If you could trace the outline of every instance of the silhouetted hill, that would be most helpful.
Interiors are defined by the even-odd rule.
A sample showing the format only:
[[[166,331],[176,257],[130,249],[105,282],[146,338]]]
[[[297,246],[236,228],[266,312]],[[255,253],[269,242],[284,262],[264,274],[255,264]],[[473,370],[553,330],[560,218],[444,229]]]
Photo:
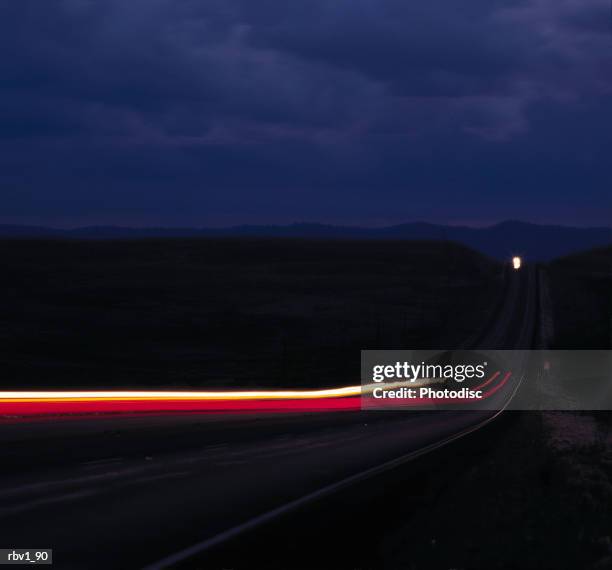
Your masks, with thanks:
[[[489,227],[474,228],[462,226],[444,226],[420,222],[403,224],[380,228],[351,227],[304,223],[281,226],[243,225],[220,229],[198,228],[135,228],[111,226],[93,226],[67,230],[30,226],[0,225],[0,237],[17,238],[119,239],[166,238],[179,237],[255,237],[349,239],[428,240],[446,240],[461,243],[497,259],[504,259],[514,254],[522,255],[531,260],[547,260],[596,247],[612,244],[612,228],[585,228],[534,224],[515,221],[507,221]]]

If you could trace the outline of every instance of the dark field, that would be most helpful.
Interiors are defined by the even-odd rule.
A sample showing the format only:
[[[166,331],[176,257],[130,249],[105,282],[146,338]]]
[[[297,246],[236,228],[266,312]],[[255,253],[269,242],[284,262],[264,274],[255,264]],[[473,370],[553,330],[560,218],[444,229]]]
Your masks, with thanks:
[[[612,246],[561,258],[549,264],[548,271],[554,315],[554,333],[553,348],[562,349],[612,349]]]
[[[447,242],[382,242],[231,239],[221,240],[175,240],[91,241],[2,240],[0,246],[3,268],[0,289],[0,354],[3,387],[208,386],[321,386],[357,383],[359,376],[359,350],[369,348],[449,348],[484,325],[502,292],[500,265],[466,248]]]

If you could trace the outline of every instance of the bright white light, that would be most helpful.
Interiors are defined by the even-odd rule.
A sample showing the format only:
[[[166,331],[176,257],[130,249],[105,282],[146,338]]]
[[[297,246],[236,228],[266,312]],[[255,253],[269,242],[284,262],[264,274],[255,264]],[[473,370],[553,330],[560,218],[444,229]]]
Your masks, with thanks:
[[[521,257],[516,256],[512,258],[513,268],[516,270],[520,269],[522,262],[522,261]]]

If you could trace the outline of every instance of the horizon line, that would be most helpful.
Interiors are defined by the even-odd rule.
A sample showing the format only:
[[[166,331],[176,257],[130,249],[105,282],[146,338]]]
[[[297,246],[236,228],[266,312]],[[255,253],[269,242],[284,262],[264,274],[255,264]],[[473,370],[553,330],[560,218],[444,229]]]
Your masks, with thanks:
[[[145,231],[149,230],[166,231],[209,231],[213,232],[237,230],[248,228],[293,228],[303,226],[333,228],[349,230],[353,229],[377,231],[411,225],[423,225],[436,227],[461,228],[476,230],[483,230],[490,229],[507,224],[518,224],[542,227],[552,227],[568,229],[596,229],[612,231],[612,226],[598,225],[574,225],[559,223],[543,222],[543,223],[513,219],[505,219],[500,221],[481,225],[472,225],[464,223],[442,222],[432,222],[419,220],[391,223],[384,225],[366,225],[311,221],[296,221],[285,223],[241,223],[223,226],[169,225],[145,225],[95,224],[90,224],[71,226],[61,226],[41,224],[7,223],[0,223],[0,228],[14,228],[71,232],[76,232],[81,230],[102,229]]]

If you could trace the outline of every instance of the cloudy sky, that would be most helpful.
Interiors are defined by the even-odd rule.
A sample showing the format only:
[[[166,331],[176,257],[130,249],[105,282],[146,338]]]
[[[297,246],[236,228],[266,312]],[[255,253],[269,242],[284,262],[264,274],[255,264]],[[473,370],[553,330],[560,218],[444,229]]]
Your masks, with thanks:
[[[0,4],[0,223],[26,223],[69,227],[90,224],[203,226],[304,221],[372,225],[418,220],[483,225],[508,218],[579,225],[610,225],[612,215],[612,37],[609,0],[17,0]]]

